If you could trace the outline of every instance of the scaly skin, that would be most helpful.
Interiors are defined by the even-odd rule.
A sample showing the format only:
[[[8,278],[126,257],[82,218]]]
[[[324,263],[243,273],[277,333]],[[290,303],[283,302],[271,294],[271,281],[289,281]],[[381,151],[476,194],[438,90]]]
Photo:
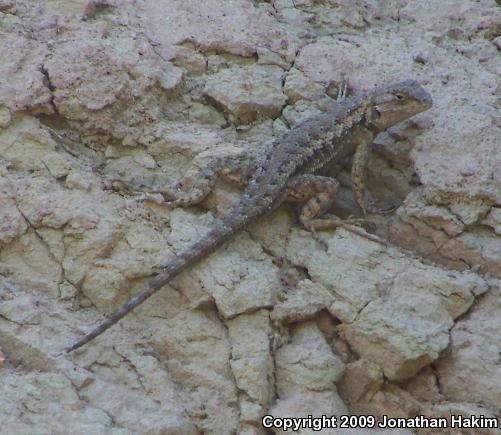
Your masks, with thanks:
[[[84,345],[104,332],[137,306],[147,299],[177,275],[213,252],[254,221],[275,209],[287,198],[307,200],[306,204],[301,213],[301,222],[309,229],[322,229],[339,225],[339,218],[319,218],[333,199],[337,185],[336,180],[313,175],[327,164],[340,160],[355,153],[352,175],[357,200],[364,211],[372,209],[364,201],[364,170],[370,154],[371,142],[377,134],[398,123],[430,108],[432,104],[431,96],[415,81],[408,80],[403,82],[381,87],[352,98],[343,99],[325,113],[301,123],[281,138],[269,145],[265,154],[257,167],[239,201],[230,212],[203,237],[176,255],[155,278],[150,281],[142,290],[91,332],[65,351],[70,352]],[[182,204],[173,200],[174,205]]]

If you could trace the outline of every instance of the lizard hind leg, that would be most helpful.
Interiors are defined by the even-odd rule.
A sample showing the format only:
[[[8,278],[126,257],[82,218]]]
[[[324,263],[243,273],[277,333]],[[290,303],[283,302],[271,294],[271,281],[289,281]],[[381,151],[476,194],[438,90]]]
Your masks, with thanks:
[[[331,206],[336,196],[336,193],[339,186],[339,182],[333,178],[307,174],[292,178],[287,187],[287,193],[286,200],[292,202],[300,202],[304,203],[300,210],[299,219],[302,225],[308,230],[313,231],[333,228],[347,224],[363,223],[365,219],[348,219],[344,220],[333,215],[325,215],[325,213]]]
[[[180,181],[174,185],[172,189],[161,192],[166,200],[165,200],[164,204],[170,208],[177,207],[186,207],[198,204],[206,198],[213,189],[217,175],[211,168],[207,167],[203,168],[194,168],[188,171]]]
[[[216,174],[209,168],[197,169],[193,168],[186,173],[182,180],[178,182],[171,187],[153,187],[149,186],[144,183],[127,183],[120,180],[113,180],[113,187],[118,190],[135,195],[137,201],[149,201],[169,208],[182,207],[198,204],[210,193],[215,182]]]
[[[372,235],[366,232],[356,224],[365,223],[365,219],[358,219],[354,218],[342,219],[334,215],[325,213],[331,206],[335,198],[339,184],[337,180],[329,177],[313,175],[300,175],[291,179],[287,187],[287,195],[286,200],[292,202],[303,202],[299,217],[301,224],[308,230],[312,232],[342,227],[356,234],[373,241],[382,242],[380,238]]]
[[[232,179],[240,177],[239,181],[244,185],[248,182],[250,167],[247,157],[239,150],[233,148],[228,150],[212,150],[203,152],[196,156],[192,163],[190,168],[185,174],[182,179],[171,187],[154,187],[131,185],[120,181],[114,184],[120,184],[119,189],[138,194],[138,200],[151,201],[169,208],[186,207],[201,203],[212,191],[219,175]],[[227,176],[226,172],[230,172],[232,176]]]
[[[231,146],[230,148],[218,150],[211,150],[201,153],[195,158],[191,168],[185,175],[181,181],[176,184],[176,192],[173,199],[167,202],[172,206],[184,206],[197,204],[204,200],[208,194],[212,191],[218,177],[219,176],[240,186],[245,187],[252,175],[253,167],[253,161],[250,156],[242,150]]]

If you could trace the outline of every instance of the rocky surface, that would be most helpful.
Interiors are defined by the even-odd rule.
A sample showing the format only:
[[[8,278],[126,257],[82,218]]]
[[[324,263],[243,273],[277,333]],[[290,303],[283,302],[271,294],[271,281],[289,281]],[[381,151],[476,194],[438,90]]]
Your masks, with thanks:
[[[357,414],[398,417],[468,415],[501,417],[500,308],[501,251],[500,36],[501,8],[495,0],[353,2],[345,1],[277,0],[272,2],[169,0],[92,0],[36,2],[0,0],[0,419],[4,433],[77,434],[265,434],[260,417]],[[133,294],[181,248],[202,234],[239,194],[235,187],[221,183],[200,207],[172,210],[111,191],[108,176],[149,179],[164,185],[179,180],[194,159],[242,150],[258,152],[264,144],[331,102],[344,75],[349,77],[352,92],[399,79],[416,78],[433,94],[434,108],[378,137],[367,183],[378,202],[399,207],[392,217],[370,217],[375,232],[391,241],[387,247],[341,229],[313,234],[300,229],[292,209],[285,206],[176,279],[110,331],[73,355],[60,352]],[[359,215],[346,169],[337,175],[343,185],[335,209],[341,216]],[[436,433],[420,429],[396,429],[385,434]],[[365,433],[364,429],[336,429],[322,433]],[[65,140],[55,140],[48,128],[59,132]]]

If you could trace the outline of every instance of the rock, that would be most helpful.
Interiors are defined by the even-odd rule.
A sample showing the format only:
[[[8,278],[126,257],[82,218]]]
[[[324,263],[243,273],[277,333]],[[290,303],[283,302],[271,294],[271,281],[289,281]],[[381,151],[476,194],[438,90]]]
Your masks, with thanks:
[[[437,374],[431,367],[427,367],[420,372],[405,384],[405,390],[410,393],[419,400],[434,403],[438,403],[443,400],[443,396],[439,388]]]
[[[343,78],[343,74],[349,75],[353,68],[352,64],[345,54],[345,43],[326,38],[308,45],[302,49],[294,65],[297,70],[301,71],[304,75],[315,83],[323,84],[325,86],[330,85],[331,82],[340,83]]]
[[[86,191],[90,189],[91,183],[86,174],[81,172],[75,171],[71,171],[68,175],[66,179],[66,186],[71,189],[78,189]]]
[[[387,384],[372,396],[369,403],[363,404],[357,404],[356,411],[360,413],[367,413],[373,415],[375,415],[378,420],[382,418],[383,415],[390,415],[395,418],[406,418],[420,414],[423,410],[423,405],[410,394],[395,384]]]
[[[300,392],[319,391],[329,391],[334,388],[333,384],[340,378],[344,370],[344,365],[340,358],[331,352],[327,343],[316,326],[313,322],[306,322],[292,329],[291,342],[278,349],[276,355],[276,378],[277,391],[281,398]]]
[[[274,363],[269,351],[269,336],[271,332],[267,310],[262,310],[249,315],[241,315],[227,322],[229,336],[232,342],[232,357],[230,364],[239,390],[246,393],[253,402],[263,406],[273,400],[274,390]]]
[[[423,414],[429,418],[445,418],[449,421],[451,421],[453,415],[456,423],[460,417],[462,420],[462,425],[464,429],[474,429],[475,433],[490,435],[494,435],[500,430],[495,426],[485,426],[485,428],[475,428],[479,421],[483,420],[484,422],[489,419],[491,425],[497,423],[498,419],[496,416],[497,410],[492,411],[482,406],[478,406],[465,403],[443,402],[434,406],[428,411]],[[479,418],[481,416],[484,418]]]
[[[211,256],[201,262],[192,275],[183,274],[177,281],[181,285],[199,289],[212,295],[222,316],[227,318],[273,305],[280,287],[275,267],[259,246],[246,236],[242,235],[217,255]],[[174,237],[184,243],[199,237],[199,232],[193,225],[194,220],[184,212],[176,210],[171,215],[171,224],[174,230]],[[233,247],[243,243],[247,247],[242,251],[238,250]],[[174,242],[174,246],[179,247],[179,243]]]
[[[436,267],[426,265],[395,250],[389,249],[384,254],[374,242],[351,243],[352,237],[342,236],[340,230],[335,236],[324,241],[327,247],[326,253],[315,241],[306,240],[301,233],[295,232],[289,238],[288,257],[293,263],[306,267],[312,280],[324,287],[331,293],[330,300],[326,305],[333,315],[343,322],[339,329],[347,341],[358,354],[379,364],[387,377],[393,380],[402,380],[415,375],[420,369],[438,358],[449,342],[448,332],[455,318],[468,310],[477,295],[487,291],[487,284],[477,275],[446,272]],[[360,273],[362,267],[365,273]]]
[[[468,316],[458,321],[451,331],[451,350],[436,362],[437,373],[442,393],[451,401],[460,402],[479,403],[490,407],[494,410],[498,409],[501,402],[501,390],[497,384],[500,374],[499,358],[500,344],[498,338],[499,324],[500,320],[497,314],[500,307],[500,288],[498,282],[493,282],[491,290],[474,308]]]
[[[347,409],[334,390],[318,392],[312,391],[294,394],[278,400],[274,406],[270,409],[268,414],[276,418],[291,418],[299,416],[306,416],[319,417],[323,415],[329,416],[337,416],[347,414]],[[304,434],[314,434],[313,429],[303,429],[297,433]],[[275,434],[287,434],[288,432],[282,430],[278,427],[273,429]],[[337,430],[332,430],[328,433],[326,429],[326,433],[337,434]]]
[[[286,122],[292,127],[293,127],[308,119],[320,114],[322,111],[310,103],[303,100],[298,100],[294,105],[288,106],[283,110],[283,116]]]
[[[121,112],[120,105],[133,103],[135,99],[141,99],[149,92],[173,93],[179,87],[183,79],[181,70],[158,56],[147,41],[134,35],[123,34],[119,36],[108,34],[107,30],[86,28],[63,43],[57,44],[50,58],[44,63],[53,88],[54,104],[60,114],[71,119],[86,120],[97,128],[104,128],[109,121],[112,133],[116,129],[111,126],[111,118]],[[100,112],[100,117],[94,117],[92,112]]]
[[[37,291],[57,297],[59,293],[58,286],[62,276],[62,269],[60,264],[51,257],[47,248],[31,230],[10,244],[0,252],[0,271],[10,276],[17,277],[29,288],[35,288]]]
[[[79,397],[72,387],[69,381],[63,374],[47,373],[33,373],[23,376],[10,370],[3,375],[4,381],[1,386],[2,408],[5,412],[2,418],[4,427],[13,433],[27,430],[34,425],[54,431],[64,432],[70,424],[77,432],[85,429],[99,432],[111,427],[111,418],[102,410],[95,408],[89,407],[83,411],[72,409],[79,403]],[[60,412],[64,409],[60,419],[54,419],[50,417],[55,412]],[[31,419],[19,418],[25,411],[31,415]],[[51,396],[51,400],[46,399]]]
[[[232,433],[239,425],[237,387],[230,363],[232,345],[223,324],[209,312],[205,313],[203,309],[189,310],[187,304],[179,304],[175,313],[167,318],[143,318],[142,323],[147,325],[152,336],[152,344],[160,360],[166,364],[166,371],[173,380],[188,389],[182,395],[187,412],[198,427],[220,433]],[[250,391],[260,393],[260,388],[247,383],[252,377],[237,371],[240,380]],[[265,383],[261,379],[260,387]]]
[[[281,85],[283,78],[283,70],[274,66],[239,67],[224,69],[208,78],[203,92],[219,108],[233,117],[236,123],[248,123],[268,117],[274,118],[279,116],[288,98],[282,92]]]
[[[67,158],[56,152],[55,145],[47,133],[41,130],[39,121],[33,117],[25,115],[15,115],[12,120],[9,127],[0,131],[0,155],[9,162],[9,166],[19,171],[35,171],[43,173],[50,173],[53,169],[55,175],[62,176],[67,172],[69,163]]]
[[[0,128],[6,128],[10,125],[11,119],[11,114],[8,108],[6,107],[0,106]]]
[[[251,57],[256,54],[259,48],[265,48],[280,55],[287,61],[292,61],[301,42],[294,32],[274,18],[272,5],[262,4],[250,5],[246,0],[239,0],[230,5],[211,0],[201,4],[197,2],[178,2],[174,4],[167,0],[162,0],[157,2],[146,3],[144,7],[140,12],[141,24],[150,38],[158,43],[158,48],[164,57],[168,58],[175,46],[187,41],[191,42],[203,52],[219,52],[245,58]],[[193,7],[197,7],[197,13],[193,13]]]
[[[30,38],[24,37],[22,35],[8,32],[2,32],[2,39],[3,43],[0,49],[0,58],[10,60],[7,62],[3,62],[0,68],[0,99],[2,106],[10,110],[11,114],[17,112],[25,110],[34,110],[44,113],[54,113],[50,103],[52,97],[46,77],[40,67],[48,51],[47,45]]]
[[[497,235],[501,235],[501,210],[497,208],[492,208],[486,217],[482,220],[482,224],[487,225],[492,228],[493,228],[495,232]]]
[[[384,382],[381,369],[375,364],[367,360],[361,359],[347,366],[343,376],[337,384],[338,391],[343,401],[349,405],[353,404],[359,401],[370,400],[375,393],[380,389]]]
[[[304,73],[296,69],[291,69],[287,75],[284,86],[284,93],[292,104],[301,99],[316,100],[324,96],[324,88],[319,84],[315,82],[304,74]]]
[[[11,194],[12,187],[6,178],[0,175],[0,248],[8,244],[22,235],[26,231],[28,227],[26,222],[16,206],[15,201]]]
[[[320,284],[311,282],[310,280],[304,279],[299,282],[291,291],[287,292],[284,299],[276,304],[272,313],[272,318],[279,321],[289,323],[305,320],[309,318],[323,309],[329,306],[331,299],[331,295],[329,291]]]
[[[243,429],[238,432],[239,435],[263,435],[266,433],[265,432],[253,426],[247,425]]]
[[[484,222],[496,232],[496,222],[493,218],[496,214],[496,209],[491,207],[484,201],[480,199],[475,200],[459,199],[449,201],[448,209],[440,199],[440,206],[432,203],[436,200],[429,201],[424,195],[412,194],[407,199],[399,212],[400,221],[391,228],[391,236],[392,240],[406,247],[412,247],[432,259],[444,265],[462,270],[472,267],[483,273],[489,273],[494,276],[500,276],[499,267],[501,263],[501,246],[496,235],[488,231],[477,229],[473,231],[469,229]]]
[[[78,289],[74,287],[74,286],[67,282],[63,282],[59,287],[60,294],[60,298],[64,300],[67,299],[71,299],[75,297],[78,293]]]

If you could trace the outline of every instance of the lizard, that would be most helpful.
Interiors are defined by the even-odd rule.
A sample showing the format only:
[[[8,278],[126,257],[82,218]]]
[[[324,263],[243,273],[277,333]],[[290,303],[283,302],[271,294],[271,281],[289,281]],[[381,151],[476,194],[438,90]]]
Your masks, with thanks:
[[[386,213],[390,210],[379,210],[369,203],[365,195],[365,170],[371,154],[373,140],[380,133],[392,126],[430,108],[433,104],[431,96],[416,80],[407,80],[382,86],[348,97],[346,97],[346,86],[340,86],[337,101],[323,113],[300,123],[267,146],[263,155],[248,168],[244,177],[246,186],[239,200],[205,235],[182,250],[170,260],[160,272],[135,295],[93,330],[65,350],[68,353],[80,348],[104,332],[160,289],[176,276],[216,250],[253,222],[276,209],[285,200],[303,203],[299,217],[300,223],[308,230],[315,231],[346,225],[349,219],[344,221],[333,215],[325,215],[333,201],[339,184],[336,179],[315,174],[327,165],[353,155],[351,174],[355,197],[364,213]],[[198,173],[202,185],[190,196],[178,191],[178,196],[165,202],[171,206],[186,206],[200,201],[209,193],[217,172],[224,172],[220,161]]]

